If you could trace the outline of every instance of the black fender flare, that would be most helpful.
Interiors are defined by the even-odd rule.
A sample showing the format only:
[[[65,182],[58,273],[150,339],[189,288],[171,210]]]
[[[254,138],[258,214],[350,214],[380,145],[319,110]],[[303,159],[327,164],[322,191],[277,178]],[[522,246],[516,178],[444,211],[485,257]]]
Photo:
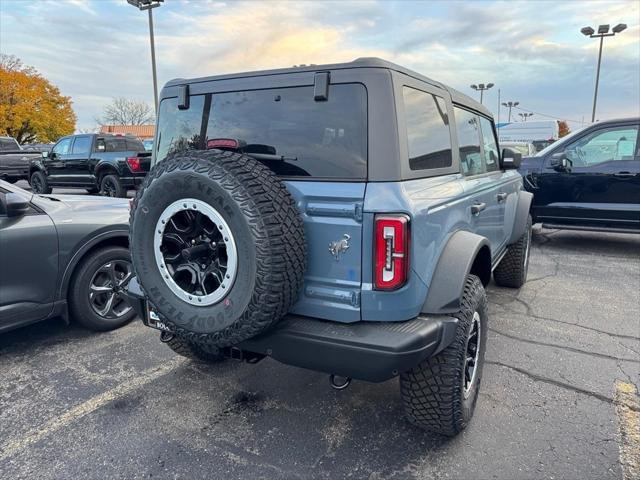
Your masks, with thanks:
[[[512,232],[508,244],[510,245],[516,242],[525,232],[527,221],[533,198],[533,194],[525,191],[519,191],[518,200]]]
[[[100,160],[96,165],[94,170],[95,180],[99,188],[99,184],[101,176],[109,174],[104,172],[108,172],[122,176],[122,173],[118,165],[108,161]]]
[[[450,237],[439,258],[430,283],[425,303],[422,308],[423,313],[437,314],[454,313],[459,311],[467,275],[470,273],[476,259],[483,248],[488,250],[488,272],[490,277],[491,269],[490,244],[486,238],[471,232],[461,230],[456,232]]]
[[[45,167],[41,159],[34,159],[36,160],[31,160],[29,164],[29,184],[30,182],[31,177],[35,171],[40,171],[47,175],[47,172]]]
[[[57,298],[61,300],[66,298],[70,282],[74,272],[79,263],[83,260],[88,252],[101,244],[108,244],[114,240],[126,241],[128,244],[128,230],[118,230],[105,231],[97,235],[77,248],[71,256],[63,273],[58,291]]]

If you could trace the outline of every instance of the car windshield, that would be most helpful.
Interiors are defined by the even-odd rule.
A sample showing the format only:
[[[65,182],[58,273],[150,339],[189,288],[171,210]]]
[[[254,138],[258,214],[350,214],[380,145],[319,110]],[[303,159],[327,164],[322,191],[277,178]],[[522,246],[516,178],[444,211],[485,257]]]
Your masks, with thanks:
[[[577,135],[579,133],[583,131],[587,127],[583,127],[576,130],[561,138],[559,141],[552,143],[543,149],[538,152],[535,156],[539,157],[547,155],[550,151],[560,146],[564,145]]]
[[[158,126],[158,142],[155,161],[161,161],[170,153],[183,150],[213,148],[224,141],[235,140],[244,147],[242,151],[263,154],[261,160],[278,175],[290,177],[365,179],[367,171],[367,109],[366,90],[362,84],[340,84],[331,86],[327,101],[314,101],[313,86],[220,93],[191,96],[189,109],[183,110],[177,109],[177,98],[167,98],[161,102]],[[276,161],[267,161],[264,154],[279,159]]]

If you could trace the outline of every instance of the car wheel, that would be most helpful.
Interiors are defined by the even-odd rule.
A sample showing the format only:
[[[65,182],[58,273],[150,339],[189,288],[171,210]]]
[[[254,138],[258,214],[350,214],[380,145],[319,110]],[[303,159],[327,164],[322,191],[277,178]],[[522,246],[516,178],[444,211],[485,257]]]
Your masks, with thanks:
[[[48,181],[44,173],[40,171],[35,171],[32,175],[30,179],[30,183],[31,187],[33,193],[40,194],[49,194],[52,192],[52,188],[49,186]]]
[[[212,364],[224,361],[225,357],[218,348],[199,344],[175,336],[166,342],[165,342],[174,352],[182,356],[199,362]]]
[[[465,429],[472,417],[478,396],[482,375],[488,327],[488,313],[486,296],[482,283],[476,275],[467,275],[460,311],[454,315],[459,319],[455,338],[451,344],[436,356],[426,359],[418,365],[400,376],[400,389],[405,411],[410,422],[426,430],[446,436],[453,436]]]
[[[90,329],[100,331],[111,330],[122,326],[127,323],[135,316],[135,312],[124,295],[126,287],[132,275],[132,268],[129,251],[122,247],[115,246],[100,249],[89,254],[78,267],[72,280],[68,296],[69,305],[72,318],[82,325]]]
[[[127,191],[123,187],[120,180],[119,176],[115,174],[109,174],[102,177],[100,184],[100,194],[104,196],[111,197],[115,197],[122,198],[126,197]]]
[[[528,270],[532,232],[532,219],[529,215],[525,232],[514,244],[510,245],[506,254],[493,272],[496,284],[500,286],[514,288],[520,288],[526,281]]]

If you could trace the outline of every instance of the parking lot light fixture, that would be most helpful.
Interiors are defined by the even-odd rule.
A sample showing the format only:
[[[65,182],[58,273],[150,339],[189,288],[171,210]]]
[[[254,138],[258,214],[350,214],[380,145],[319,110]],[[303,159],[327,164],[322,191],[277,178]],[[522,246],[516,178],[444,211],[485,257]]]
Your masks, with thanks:
[[[596,80],[595,84],[593,105],[591,123],[595,122],[595,117],[599,80],[602,55],[603,43],[604,36],[605,37],[613,36],[623,31],[627,28],[627,24],[619,23],[611,29],[611,33],[609,33],[609,24],[598,25],[598,33],[596,34],[594,29],[590,26],[584,27],[580,30],[583,35],[592,38],[600,38],[598,60],[596,74]]]
[[[480,91],[480,102],[482,105],[483,101],[483,92],[493,87],[494,85],[493,83],[489,83],[485,84],[483,83],[479,83],[481,84],[473,84],[469,86],[474,90],[479,91]]]
[[[526,119],[534,115],[533,113],[529,112],[521,112],[517,114],[524,120],[522,121],[526,122],[528,120]]]
[[[148,12],[150,41],[151,51],[152,69],[154,96],[154,102],[155,112],[157,116],[158,103],[157,80],[155,56],[154,32],[153,27],[153,21],[152,10],[157,7],[159,7],[164,0],[128,0],[126,2],[142,11],[147,10]]]
[[[511,116],[512,108],[518,106],[520,102],[516,101],[507,101],[509,102],[504,102],[503,101],[502,106],[509,108],[508,122],[511,123]]]

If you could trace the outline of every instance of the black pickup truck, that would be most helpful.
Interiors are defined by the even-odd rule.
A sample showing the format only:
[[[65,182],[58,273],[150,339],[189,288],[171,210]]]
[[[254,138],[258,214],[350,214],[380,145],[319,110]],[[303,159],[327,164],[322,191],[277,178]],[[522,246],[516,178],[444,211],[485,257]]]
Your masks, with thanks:
[[[146,152],[142,142],[136,137],[105,134],[80,134],[61,138],[52,148],[51,152],[44,152],[37,158],[31,161],[29,172],[29,180],[34,193],[51,193],[52,187],[83,188],[92,193],[98,192],[103,195],[114,197],[126,197],[127,190],[135,188],[141,184],[149,169],[151,157],[151,152]]]
[[[40,151],[28,151],[21,147],[15,139],[11,137],[0,137],[0,179],[13,183],[22,179],[27,180],[29,176],[29,167],[32,159],[40,157]]]

